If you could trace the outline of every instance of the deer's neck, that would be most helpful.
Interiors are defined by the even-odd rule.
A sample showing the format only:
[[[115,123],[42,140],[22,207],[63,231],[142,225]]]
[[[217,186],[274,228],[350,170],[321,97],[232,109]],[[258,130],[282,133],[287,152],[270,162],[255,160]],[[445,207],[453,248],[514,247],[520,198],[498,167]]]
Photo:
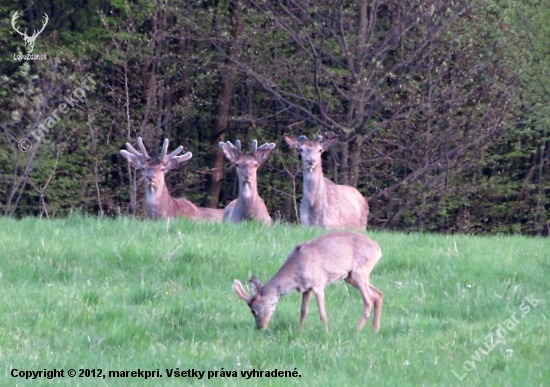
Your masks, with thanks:
[[[149,217],[154,218],[160,218],[162,219],[173,216],[174,208],[176,207],[174,198],[172,198],[164,182],[163,182],[154,187],[146,185],[146,197],[147,209]]]
[[[259,198],[257,189],[257,185],[253,183],[244,183],[240,182],[239,187],[239,197],[238,197],[235,209],[237,211],[241,214],[241,219],[251,219],[255,217],[257,212],[257,202]]]
[[[303,200],[312,208],[319,208],[325,205],[327,200],[326,195],[326,185],[324,177],[322,170],[320,166],[310,171],[306,168],[304,168],[304,181],[304,187]]]
[[[294,290],[297,290],[301,293],[308,289],[303,289],[295,276],[300,271],[295,267],[293,259],[288,259],[271,280],[267,282],[265,286],[263,286],[261,290],[262,296],[266,296],[273,297],[277,299]]]
[[[249,183],[239,182],[239,201],[240,199],[247,200],[252,200],[256,197],[258,196],[257,184],[258,183],[254,182]]]

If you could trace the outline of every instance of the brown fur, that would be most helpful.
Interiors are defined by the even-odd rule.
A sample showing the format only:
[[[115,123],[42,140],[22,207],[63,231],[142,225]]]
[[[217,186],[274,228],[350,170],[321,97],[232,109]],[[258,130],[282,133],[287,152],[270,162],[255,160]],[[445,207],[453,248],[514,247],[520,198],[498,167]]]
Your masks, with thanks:
[[[306,137],[302,135],[298,140],[286,135],[284,137],[287,143],[301,152],[303,166],[303,196],[300,208],[300,220],[303,225],[330,229],[353,228],[362,230],[366,229],[369,211],[368,202],[357,189],[346,185],[338,185],[324,177],[322,170],[321,153],[332,146],[336,140],[336,136],[325,140],[319,135],[314,141],[308,141]]]
[[[342,279],[359,289],[363,298],[364,310],[358,326],[358,330],[362,329],[370,314],[371,309],[374,304],[373,331],[379,331],[383,294],[369,282],[369,275],[381,256],[381,251],[379,245],[365,235],[355,232],[332,232],[307,242],[297,245],[280,269],[266,285],[262,286],[257,277],[251,277],[249,283],[253,296],[249,296],[240,282],[235,280],[233,287],[238,296],[248,304],[255,318],[257,328],[262,329],[267,328],[269,321],[277,303],[282,296],[295,289],[302,294],[302,302],[300,328],[303,329],[311,295],[315,293],[321,320],[328,331],[324,300],[324,288],[329,284],[338,280]]]
[[[177,156],[183,149],[182,145],[168,155],[166,155],[169,143],[169,139],[165,139],[161,153],[160,158],[153,158],[149,156],[145,148],[141,137],[138,137],[138,143],[141,153],[136,150],[131,144],[127,143],[126,146],[129,151],[121,150],[120,154],[127,159],[134,168],[141,171],[145,182],[147,212],[150,219],[164,219],[176,217],[188,217],[194,219],[198,219],[216,221],[221,221],[223,214],[223,210],[219,209],[204,208],[198,207],[189,201],[183,198],[176,199],[171,196],[165,182],[164,174],[170,170],[175,168],[181,163],[190,159],[193,155],[189,152],[181,156]]]
[[[271,224],[271,219],[264,202],[258,193],[257,186],[257,170],[265,161],[269,156],[270,152],[275,148],[275,143],[265,144],[258,148],[256,139],[253,141],[251,153],[247,154],[242,153],[239,139],[235,146],[230,142],[220,142],[219,145],[223,150],[226,156],[235,166],[239,181],[239,197],[231,202],[227,205],[223,215],[223,219],[235,223],[243,221],[252,220],[262,222],[265,224]]]

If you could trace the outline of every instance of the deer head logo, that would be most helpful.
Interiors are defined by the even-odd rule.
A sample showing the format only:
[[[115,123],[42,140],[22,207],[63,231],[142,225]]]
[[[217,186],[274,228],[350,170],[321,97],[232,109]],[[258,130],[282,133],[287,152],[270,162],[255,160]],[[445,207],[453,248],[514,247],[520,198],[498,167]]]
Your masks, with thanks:
[[[18,11],[16,11],[13,16],[11,20],[12,26],[16,32],[20,34],[25,42],[25,46],[28,54],[31,54],[33,51],[35,42],[37,38],[47,25],[49,19],[46,13],[44,16],[45,20],[42,29],[38,31],[34,30],[33,36],[28,36],[26,33],[26,29],[23,33],[19,31],[15,23],[18,17]]]

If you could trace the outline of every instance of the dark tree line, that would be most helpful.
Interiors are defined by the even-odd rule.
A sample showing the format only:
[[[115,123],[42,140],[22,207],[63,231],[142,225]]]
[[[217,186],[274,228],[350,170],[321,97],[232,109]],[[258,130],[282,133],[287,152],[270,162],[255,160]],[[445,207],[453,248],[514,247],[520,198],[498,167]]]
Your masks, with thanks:
[[[259,177],[259,189],[273,218],[294,222],[301,193],[301,166],[296,154],[282,141],[282,134],[338,135],[338,144],[325,156],[325,175],[338,183],[356,186],[369,200],[371,211],[370,227],[451,232],[516,232],[547,235],[550,231],[549,219],[548,136],[549,65],[548,56],[550,1],[531,1],[519,5],[511,1],[484,2],[431,0],[379,1],[262,0],[168,1],[99,1],[73,2],[49,0],[30,6],[21,1],[2,7],[0,62],[2,73],[0,96],[0,160],[2,211],[5,216],[62,216],[74,209],[93,214],[144,213],[143,188],[135,171],[117,154],[124,144],[143,136],[149,148],[159,147],[164,138],[193,152],[193,158],[181,169],[166,176],[174,196],[184,196],[201,206],[222,207],[237,196],[237,180],[218,147],[219,141],[274,142],[278,145]],[[14,11],[24,12],[19,21],[23,29],[35,30],[46,12],[50,22],[36,43],[35,54],[47,53],[46,61],[16,61],[13,54],[24,54],[24,43],[9,22]],[[95,81],[91,89],[49,129],[41,142],[30,136],[88,76]],[[27,137],[34,143],[27,153],[18,149],[18,141]]]

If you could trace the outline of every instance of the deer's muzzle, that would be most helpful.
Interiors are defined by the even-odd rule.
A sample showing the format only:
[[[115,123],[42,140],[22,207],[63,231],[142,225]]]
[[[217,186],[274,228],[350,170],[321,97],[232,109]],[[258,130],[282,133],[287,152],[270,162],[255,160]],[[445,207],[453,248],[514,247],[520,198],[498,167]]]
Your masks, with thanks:
[[[312,161],[307,161],[306,163],[306,167],[310,173],[311,172],[312,172],[315,167],[315,163]]]
[[[268,326],[272,315],[273,311],[271,311],[264,316],[257,316],[256,319],[256,328],[260,330],[267,329]]]
[[[155,188],[157,184],[156,183],[152,177],[148,177],[145,179],[147,179],[146,183],[147,187]]]

